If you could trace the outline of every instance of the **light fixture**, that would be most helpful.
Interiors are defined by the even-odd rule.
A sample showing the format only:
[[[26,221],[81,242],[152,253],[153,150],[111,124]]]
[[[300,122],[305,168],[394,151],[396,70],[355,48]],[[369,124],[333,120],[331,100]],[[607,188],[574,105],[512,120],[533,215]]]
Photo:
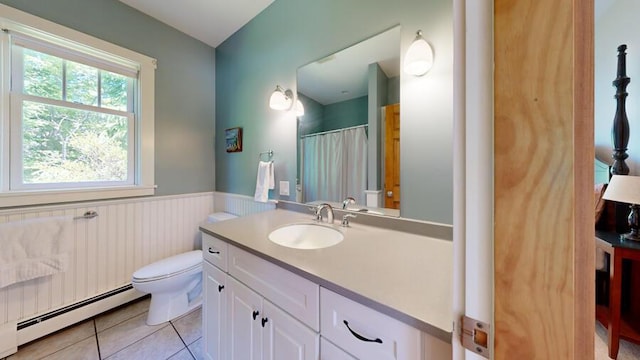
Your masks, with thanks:
[[[273,92],[270,97],[269,104],[270,108],[277,110],[290,110],[294,103],[293,92],[290,90],[286,90],[281,87],[278,84]]]
[[[628,221],[631,232],[624,235],[624,239],[640,241],[640,176],[617,175],[613,175],[609,183],[603,196],[603,199],[630,204],[630,212],[628,217]]]
[[[417,76],[421,76],[427,73],[431,68],[433,64],[433,52],[431,47],[422,36],[422,30],[417,30],[416,37],[405,54],[404,65],[404,71],[409,74]]]
[[[299,117],[304,115],[304,107],[302,103],[298,98],[296,101],[295,109],[296,115],[297,116]]]

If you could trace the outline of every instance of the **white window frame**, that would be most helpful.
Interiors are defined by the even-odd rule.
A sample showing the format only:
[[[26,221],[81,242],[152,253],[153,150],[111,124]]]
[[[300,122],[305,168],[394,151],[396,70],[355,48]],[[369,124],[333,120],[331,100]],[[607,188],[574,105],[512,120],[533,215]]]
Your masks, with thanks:
[[[154,195],[155,190],[154,173],[154,112],[156,60],[152,58],[118,46],[105,41],[7,6],[0,3],[0,28],[13,31],[55,44],[63,44],[72,50],[92,56],[128,65],[134,64],[138,69],[137,104],[136,112],[139,117],[135,123],[135,179],[132,185],[104,186],[63,189],[49,189],[25,188],[15,189],[11,187],[11,114],[10,110],[11,102],[10,90],[11,72],[11,46],[8,35],[4,34],[0,37],[0,136],[0,208],[30,205]]]

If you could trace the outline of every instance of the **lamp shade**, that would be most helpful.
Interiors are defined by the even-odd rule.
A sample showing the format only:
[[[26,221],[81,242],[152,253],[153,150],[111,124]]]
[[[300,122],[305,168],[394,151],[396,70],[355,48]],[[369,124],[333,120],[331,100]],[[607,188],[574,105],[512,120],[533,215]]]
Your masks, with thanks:
[[[298,98],[296,101],[295,109],[296,115],[297,116],[303,116],[304,114],[304,107],[302,103]]]
[[[618,175],[613,175],[609,183],[602,199],[631,204],[640,204],[640,176]]]
[[[419,76],[426,74],[431,68],[433,64],[433,52],[431,47],[422,36],[422,32],[419,30],[413,42],[410,46],[405,55],[404,64],[404,71],[409,74]]]
[[[291,90],[285,90],[278,85],[271,95],[269,101],[269,105],[271,109],[278,110],[288,110],[292,108],[293,102],[293,98]]]

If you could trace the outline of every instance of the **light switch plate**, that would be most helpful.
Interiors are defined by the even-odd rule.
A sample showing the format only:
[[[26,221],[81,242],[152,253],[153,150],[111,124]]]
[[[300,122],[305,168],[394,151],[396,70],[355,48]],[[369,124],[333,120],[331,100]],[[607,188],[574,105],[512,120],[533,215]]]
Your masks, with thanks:
[[[290,196],[289,181],[280,181],[279,184],[279,194],[283,196]]]

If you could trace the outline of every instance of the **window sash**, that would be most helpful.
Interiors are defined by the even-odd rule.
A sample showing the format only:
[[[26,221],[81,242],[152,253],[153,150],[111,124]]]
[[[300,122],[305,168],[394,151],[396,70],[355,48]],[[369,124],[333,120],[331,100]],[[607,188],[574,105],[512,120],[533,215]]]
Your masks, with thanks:
[[[11,62],[12,66],[11,75],[11,91],[16,92],[24,93],[24,58],[23,47],[19,47],[11,46]],[[124,74],[119,74],[128,77],[127,86],[127,109],[132,112],[135,107],[136,96],[137,73],[132,76]],[[66,66],[63,70],[63,75],[61,89],[63,96],[63,102],[65,96],[67,85]],[[64,61],[76,61],[72,59],[63,57],[60,55],[53,54],[33,48],[28,48],[30,49],[60,58]],[[98,95],[98,106],[101,106],[102,96],[101,84],[99,80],[96,90]],[[95,64],[83,64],[85,65],[93,67],[99,70],[108,71],[115,73],[117,73],[113,71],[96,67]]]
[[[92,188],[122,186],[131,186],[138,183],[136,172],[136,137],[135,130],[136,126],[135,115],[131,113],[85,105],[72,103],[16,93],[11,95],[11,104],[12,110],[11,115],[10,170],[9,191],[22,190],[46,190],[69,189]],[[127,179],[123,181],[95,181],[38,183],[34,184],[24,183],[23,139],[22,129],[23,121],[23,104],[26,101],[80,110],[122,116],[127,118]]]

